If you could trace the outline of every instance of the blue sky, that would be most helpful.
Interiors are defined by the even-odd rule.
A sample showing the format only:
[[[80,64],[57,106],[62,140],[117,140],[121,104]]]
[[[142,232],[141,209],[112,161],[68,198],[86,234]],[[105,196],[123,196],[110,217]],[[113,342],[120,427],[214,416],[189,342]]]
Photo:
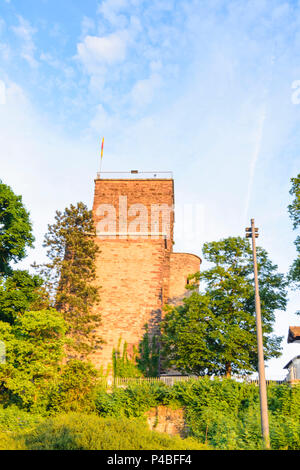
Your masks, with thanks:
[[[1,179],[21,195],[31,213],[37,245],[24,265],[43,259],[42,240],[48,224],[52,222],[55,210],[81,200],[91,208],[94,188],[93,180],[98,169],[101,137],[105,136],[103,171],[150,170],[170,170],[174,173],[176,200],[176,250],[200,254],[203,242],[241,234],[253,216],[261,234],[259,241],[282,272],[286,272],[296,255],[293,243],[296,236],[288,216],[290,178],[299,173],[300,123],[300,96],[298,92],[300,76],[300,2],[277,0],[201,0],[106,0],[102,1],[88,0],[0,0],[0,109]],[[285,376],[284,365],[299,352],[299,345],[286,345],[288,326],[300,324],[300,319],[293,313],[299,308],[297,294],[291,291],[287,312],[277,312],[276,333],[284,336],[282,357],[268,364],[267,377],[280,379]],[[182,233],[181,209],[186,205],[201,206],[201,224],[191,235]]]

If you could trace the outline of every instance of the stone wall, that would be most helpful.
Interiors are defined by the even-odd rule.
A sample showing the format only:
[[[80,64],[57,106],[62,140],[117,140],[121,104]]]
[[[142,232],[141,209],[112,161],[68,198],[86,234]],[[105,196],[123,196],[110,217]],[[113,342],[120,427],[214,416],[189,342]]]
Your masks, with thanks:
[[[95,180],[95,191],[93,209],[93,215],[97,232],[96,242],[101,250],[97,259],[97,282],[100,287],[100,303],[97,308],[103,324],[98,328],[98,334],[106,342],[101,349],[90,357],[97,367],[103,367],[105,372],[111,363],[113,349],[117,347],[120,340],[127,343],[129,354],[137,346],[142,339],[145,331],[144,326],[148,323],[150,335],[157,332],[164,305],[171,298],[184,297],[186,276],[199,270],[201,261],[197,256],[173,253],[174,206],[174,184],[172,179],[135,179],[99,179]],[[153,207],[162,206],[170,209],[169,218],[166,211],[152,217]],[[115,215],[114,220],[108,218],[108,214]],[[153,238],[153,232],[159,234]]]
[[[171,253],[170,258],[170,267],[169,290],[169,296],[168,303],[177,305],[182,302],[183,298],[191,294],[192,291],[186,289],[187,281],[188,276],[197,272],[200,271],[200,267],[201,259],[197,256],[192,254],[184,253]]]
[[[178,435],[183,438],[187,437],[188,429],[185,423],[184,413],[184,409],[173,409],[166,406],[158,406],[151,409],[146,414],[148,425],[150,429],[159,432],[166,433],[170,435]]]
[[[116,213],[116,222],[115,231],[119,233],[136,231],[152,233],[155,232],[168,232],[167,248],[170,252],[172,250],[173,240],[174,214],[174,184],[172,179],[141,179],[136,180],[132,179],[128,180],[122,179],[97,179],[95,182],[95,189],[93,209],[93,215],[97,229],[106,216],[102,214],[101,206],[105,204],[114,206]],[[159,212],[157,217],[153,216],[155,211],[153,206],[158,207],[163,205],[170,208],[169,220],[164,223],[163,215],[163,211]],[[144,220],[143,213],[145,207],[147,218],[146,224],[142,223],[140,227],[137,226],[138,217]]]
[[[98,330],[100,335],[107,343],[93,356],[93,360],[97,366],[106,366],[111,362],[113,348],[117,347],[120,338],[128,344],[129,354],[135,344],[137,347],[144,334],[144,326],[148,322],[150,334],[155,332],[160,321],[163,302],[163,283],[164,267],[167,262],[163,240],[152,240],[134,241],[126,239],[124,240],[116,240],[98,241],[101,252],[98,257],[97,270],[97,276],[100,287],[100,303],[99,308],[102,320],[102,324]]]

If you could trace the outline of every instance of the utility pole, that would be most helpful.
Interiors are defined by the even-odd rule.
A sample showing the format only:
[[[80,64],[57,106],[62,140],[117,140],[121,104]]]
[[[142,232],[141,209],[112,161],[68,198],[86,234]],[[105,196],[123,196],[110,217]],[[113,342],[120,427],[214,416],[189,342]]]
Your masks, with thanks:
[[[262,324],[261,317],[261,308],[259,292],[258,279],[255,238],[258,238],[258,228],[255,228],[254,219],[251,219],[251,227],[246,229],[246,238],[252,238],[253,260],[254,271],[255,293],[256,324],[258,355],[259,388],[260,396],[261,422],[262,434],[265,448],[270,450],[269,428],[266,384],[265,375],[263,344]]]

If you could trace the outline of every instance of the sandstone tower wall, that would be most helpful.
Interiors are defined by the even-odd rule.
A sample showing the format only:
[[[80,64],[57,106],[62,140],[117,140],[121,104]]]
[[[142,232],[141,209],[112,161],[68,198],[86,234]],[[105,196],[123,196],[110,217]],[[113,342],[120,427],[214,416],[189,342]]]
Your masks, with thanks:
[[[192,291],[185,289],[188,281],[188,275],[193,274],[199,271],[200,267],[201,259],[197,256],[193,254],[183,253],[171,253],[170,258],[170,266],[169,289],[169,297],[168,302],[171,304],[178,304],[182,302],[183,298],[189,296]]]
[[[163,240],[148,240],[134,241],[129,239],[121,240],[111,240],[99,241],[101,253],[99,254],[97,268],[97,276],[101,287],[100,292],[101,301],[99,307],[103,325],[99,329],[99,335],[106,341],[101,350],[95,354],[96,365],[106,365],[111,362],[113,349],[117,347],[120,339],[128,344],[130,353],[133,345],[137,346],[145,332],[144,325],[149,323],[149,332],[154,333],[160,320],[163,303],[163,295],[162,288],[163,284],[164,266],[168,262],[163,245]]]
[[[97,232],[96,242],[101,250],[97,259],[97,281],[100,287],[100,303],[98,308],[102,323],[98,330],[99,336],[105,340],[102,349],[95,353],[92,359],[96,366],[106,369],[112,361],[112,350],[118,347],[119,339],[128,344],[128,352],[137,347],[145,332],[144,325],[148,324],[150,334],[155,333],[161,320],[163,305],[172,297],[182,297],[185,293],[185,285],[187,276],[199,270],[201,261],[197,256],[173,253],[174,208],[174,186],[173,179],[156,179],[96,179],[93,209],[93,215]],[[166,212],[157,212],[158,205],[170,209],[168,218]],[[112,219],[107,216],[116,215]]]

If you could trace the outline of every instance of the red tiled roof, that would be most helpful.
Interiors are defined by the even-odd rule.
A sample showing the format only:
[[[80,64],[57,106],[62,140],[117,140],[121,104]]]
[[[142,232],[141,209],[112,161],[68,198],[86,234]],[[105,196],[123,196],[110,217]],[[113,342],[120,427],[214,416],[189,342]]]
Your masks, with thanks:
[[[290,325],[288,334],[288,338],[287,342],[290,343],[294,342],[295,341],[299,341],[300,339],[300,326],[291,326]]]

